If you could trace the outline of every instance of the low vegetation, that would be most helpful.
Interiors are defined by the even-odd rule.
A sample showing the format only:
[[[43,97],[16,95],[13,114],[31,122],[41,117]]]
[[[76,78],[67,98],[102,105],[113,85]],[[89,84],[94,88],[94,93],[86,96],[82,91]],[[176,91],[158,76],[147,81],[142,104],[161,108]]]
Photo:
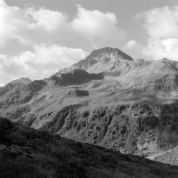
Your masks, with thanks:
[[[23,127],[18,124],[13,124],[8,120],[1,118],[0,121],[0,178],[81,178],[146,178],[176,178],[178,175],[178,167],[174,166],[166,165],[148,160],[147,159],[129,155],[124,155],[118,152],[105,149],[101,147],[78,143],[68,139],[62,138],[58,135],[52,135],[47,132],[34,130],[34,129]]]

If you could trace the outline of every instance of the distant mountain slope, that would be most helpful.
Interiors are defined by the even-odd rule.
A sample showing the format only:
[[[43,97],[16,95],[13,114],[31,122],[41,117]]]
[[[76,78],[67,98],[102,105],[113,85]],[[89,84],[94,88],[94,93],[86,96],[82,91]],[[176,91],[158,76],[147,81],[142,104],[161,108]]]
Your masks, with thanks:
[[[102,178],[100,177],[109,178],[113,177],[124,178],[176,178],[178,175],[178,167],[166,165],[146,159],[130,155],[124,155],[118,152],[105,149],[101,147],[78,143],[71,140],[68,140],[57,135],[52,135],[48,133],[35,130],[12,123],[5,119],[0,118],[0,178],[49,178]]]
[[[13,81],[5,86],[1,88],[2,94],[1,92],[0,99],[2,104],[6,104],[8,105],[20,103],[20,104],[29,102],[33,97],[38,95],[38,92],[43,91],[50,90],[51,88],[55,88],[56,86],[61,87],[63,87],[71,85],[78,85],[82,84],[87,83],[93,80],[101,80],[105,77],[100,73],[101,74],[90,74],[83,70],[79,69],[74,69],[68,73],[59,75],[60,76],[51,76],[50,78],[43,80],[36,80],[32,82],[31,81],[24,83],[26,82],[21,82],[21,79]]]
[[[31,80],[30,79],[26,77],[21,77],[23,78],[17,79],[11,82],[11,84],[26,84],[31,82]]]
[[[149,156],[178,146],[178,124],[177,120],[178,114],[178,62],[165,59],[154,61],[150,61],[142,59],[133,59],[124,53],[117,49],[109,48],[104,48],[93,52],[85,59],[74,65],[69,68],[61,70],[49,78],[20,85],[10,89],[0,97],[0,115],[11,120],[36,129],[46,130],[77,141],[98,145],[125,153],[130,153],[145,156]]]
[[[15,80],[7,84],[3,87],[0,87],[0,96],[4,95],[5,94],[16,87],[30,83],[32,81],[28,78],[22,78]]]

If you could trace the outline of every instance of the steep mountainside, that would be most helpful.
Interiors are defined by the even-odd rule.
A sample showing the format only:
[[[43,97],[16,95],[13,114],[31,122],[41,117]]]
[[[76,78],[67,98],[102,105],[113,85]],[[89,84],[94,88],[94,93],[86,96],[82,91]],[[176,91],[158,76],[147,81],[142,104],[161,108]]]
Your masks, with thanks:
[[[112,151],[101,147],[78,143],[61,137],[57,135],[53,135],[46,132],[39,131],[21,126],[17,124],[13,124],[6,119],[0,118],[0,178],[102,178],[153,178],[176,178],[178,174],[178,167],[166,165],[143,158],[130,155],[124,155],[118,152]]]
[[[145,156],[149,156],[172,149],[178,145],[178,104],[177,100],[178,96],[178,63],[168,59],[164,59],[156,61],[149,61],[142,59],[133,59],[118,49],[104,48],[93,52],[88,57],[69,68],[62,70],[45,80],[35,81],[15,87],[0,96],[0,115],[16,122],[41,130],[46,130],[77,141],[89,143],[120,151],[126,153],[130,153]]]

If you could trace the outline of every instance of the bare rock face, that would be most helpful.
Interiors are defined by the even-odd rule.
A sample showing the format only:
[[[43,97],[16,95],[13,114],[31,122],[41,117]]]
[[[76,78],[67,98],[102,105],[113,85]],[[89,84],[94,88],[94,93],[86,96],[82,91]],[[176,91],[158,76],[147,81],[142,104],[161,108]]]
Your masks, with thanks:
[[[178,114],[178,63],[168,59],[164,59],[156,61],[150,61],[142,59],[134,59],[117,49],[109,48],[104,48],[93,52],[88,57],[69,68],[61,70],[49,78],[44,80],[35,81],[14,87],[5,92],[0,95],[0,111],[1,115],[21,124],[42,130],[46,130],[77,141],[84,142],[97,145],[126,153],[130,153],[147,157],[172,149],[178,145],[178,124],[177,120]],[[1,90],[6,90],[2,87]]]

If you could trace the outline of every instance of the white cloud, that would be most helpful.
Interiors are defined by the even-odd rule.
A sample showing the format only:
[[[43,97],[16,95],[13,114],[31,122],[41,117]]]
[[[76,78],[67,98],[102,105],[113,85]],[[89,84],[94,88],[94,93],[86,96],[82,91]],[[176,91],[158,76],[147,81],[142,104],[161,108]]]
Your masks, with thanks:
[[[68,18],[67,15],[66,15],[62,13],[57,11],[53,11],[42,8],[41,8],[37,10],[34,8],[29,8],[27,9],[26,10],[26,15],[31,15],[32,19],[33,17],[34,23],[30,23],[29,26],[30,28],[35,29],[39,27],[45,28],[43,29],[45,30],[54,31],[59,30],[59,28],[65,24]]]
[[[140,50],[140,46],[135,40],[132,40],[128,41],[128,42],[124,47],[124,49],[128,49],[135,50],[139,51]]]
[[[61,36],[63,35],[60,29],[62,29],[67,20],[67,16],[64,14],[60,12],[49,10],[42,8],[37,9],[33,7],[22,9],[15,7],[8,6],[3,0],[0,0],[0,43],[3,44],[7,42],[8,40],[12,38],[17,39],[22,43],[26,44],[35,45],[39,44],[42,42],[52,42],[57,39],[56,38]]]
[[[78,12],[76,18],[73,20],[72,25],[73,29],[80,33],[81,34],[92,43],[94,47],[107,46],[113,45],[117,46],[117,44],[121,41],[126,38],[127,35],[126,32],[118,27],[118,22],[116,17],[114,13],[106,12],[108,13],[103,13],[97,10],[90,11],[85,9],[80,6],[78,6]]]
[[[8,45],[14,39],[18,41],[22,44],[30,45],[30,48],[34,48],[34,51],[27,51],[23,52],[19,55],[15,56],[4,55],[0,54],[0,78],[1,84],[6,83],[16,78],[19,78],[23,76],[29,77],[34,80],[48,77],[62,68],[71,66],[74,63],[86,57],[87,53],[81,49],[75,49],[64,47],[60,47],[69,44],[75,44],[76,42],[82,46],[78,48],[82,48],[84,44],[89,44],[89,46],[98,48],[106,46],[117,46],[128,34],[118,26],[118,21],[114,13],[108,12],[104,13],[97,10],[88,10],[80,6],[77,7],[77,14],[73,19],[69,19],[65,13],[44,8],[45,7],[29,7],[21,8],[7,5],[4,0],[0,0],[0,45],[4,45],[4,47],[8,47]]]
[[[178,39],[176,38],[168,38],[164,39],[149,39],[148,44],[148,45],[143,47],[142,49],[142,53],[147,56],[151,56],[154,60],[158,60],[164,58],[168,58],[173,60],[177,60],[178,62]]]
[[[138,19],[143,19],[145,24],[144,27],[148,36],[147,41],[147,46],[142,46],[142,51],[144,55],[150,56],[154,59],[160,59],[165,57],[174,60],[178,60],[178,51],[177,53],[178,45],[178,7],[168,8],[170,7],[164,7],[162,8],[158,8],[154,9],[141,13],[137,15]]]
[[[66,14],[58,11],[55,11],[43,8],[30,7],[22,9],[17,7],[8,6],[4,0],[0,0],[0,39],[1,43],[5,43],[8,39],[13,38],[18,39],[22,43],[33,45],[37,45],[41,43],[53,43],[57,41],[62,44],[66,41],[71,41],[75,42],[76,39],[84,40],[90,43],[94,46],[100,47],[104,45],[110,45],[115,46],[126,37],[126,32],[119,28],[117,19],[114,13],[107,12],[107,13],[100,12],[99,10],[94,10],[90,11],[80,6],[77,7],[77,16],[73,20],[69,20]]]
[[[50,46],[42,44],[43,45],[35,46],[34,48],[34,52],[28,51],[26,51],[17,56],[10,57],[5,55],[0,55],[0,79],[1,83],[6,83],[14,79],[15,78],[19,78],[25,76],[30,78],[34,80],[37,79],[43,79],[47,77],[48,77],[58,71],[62,68],[68,67],[73,63],[75,63],[82,59],[84,59],[88,54],[84,51],[80,49],[74,49],[70,48],[62,47],[55,45]]]

